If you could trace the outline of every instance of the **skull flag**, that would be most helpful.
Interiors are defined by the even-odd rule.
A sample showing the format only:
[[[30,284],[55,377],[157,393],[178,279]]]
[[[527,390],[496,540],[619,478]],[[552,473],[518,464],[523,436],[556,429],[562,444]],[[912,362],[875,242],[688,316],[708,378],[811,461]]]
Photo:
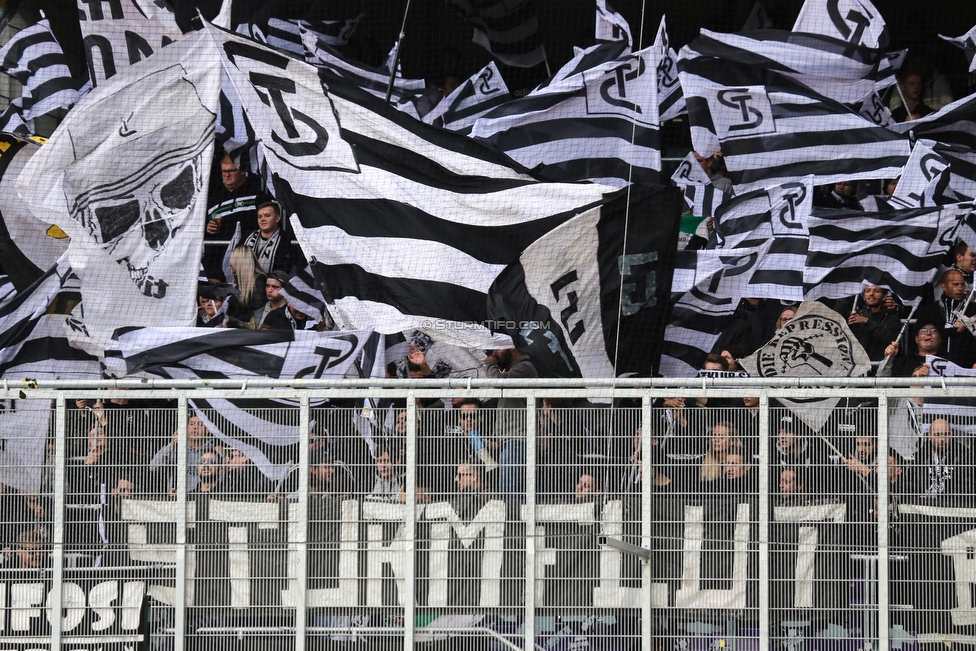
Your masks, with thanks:
[[[126,312],[128,325],[191,325],[194,321],[198,263],[202,246],[202,234],[221,69],[209,62],[212,46],[204,35],[192,34],[144,61],[124,70],[92,91],[67,117],[44,148],[30,160],[18,181],[18,189],[37,218],[57,225],[71,238],[68,252],[72,267],[81,279],[85,324],[96,341],[108,341],[122,311]]]

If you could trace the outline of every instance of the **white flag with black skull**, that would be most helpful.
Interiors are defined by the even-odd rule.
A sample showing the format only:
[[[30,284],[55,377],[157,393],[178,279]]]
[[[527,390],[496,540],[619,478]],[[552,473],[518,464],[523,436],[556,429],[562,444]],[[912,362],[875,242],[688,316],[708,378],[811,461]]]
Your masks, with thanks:
[[[99,86],[70,112],[46,145],[27,163],[16,185],[35,217],[60,227],[70,238],[68,253],[72,267],[81,280],[86,326],[95,339],[107,343],[123,312],[128,325],[192,325],[196,316],[197,271],[201,254],[209,170],[214,142],[214,128],[220,81],[220,66],[213,63],[212,45],[205,33],[193,33],[147,60],[122,71]]]
[[[803,302],[793,318],[777,331],[769,342],[749,357],[739,360],[739,365],[752,377],[859,377],[867,374],[871,367],[870,359],[847,325],[845,317],[817,301]],[[820,431],[839,399],[799,398],[779,400],[815,431]]]

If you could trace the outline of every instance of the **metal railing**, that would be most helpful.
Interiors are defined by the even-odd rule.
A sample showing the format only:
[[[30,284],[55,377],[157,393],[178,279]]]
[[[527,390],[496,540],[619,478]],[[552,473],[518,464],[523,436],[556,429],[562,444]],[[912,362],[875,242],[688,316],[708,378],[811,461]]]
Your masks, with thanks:
[[[976,575],[976,485],[972,465],[976,385],[959,378],[914,379],[710,379],[364,381],[56,382],[29,388],[3,384],[8,415],[40,407],[51,449],[32,468],[1,468],[6,482],[37,480],[37,491],[6,489],[3,521],[7,532],[0,643],[37,645],[132,643],[141,637],[176,651],[249,641],[299,650],[323,644],[384,639],[396,648],[423,648],[430,643],[512,648],[601,645],[607,648],[900,648],[937,642],[972,644],[976,610],[971,597]],[[935,464],[882,451],[921,449],[944,408],[959,456]],[[818,453],[784,461],[786,417],[797,436]],[[122,396],[130,402],[100,412],[76,407],[77,399],[109,401]],[[5,447],[27,450],[30,437],[6,430]],[[494,408],[497,399],[524,399],[524,408]],[[860,458],[863,438],[880,452]],[[376,459],[386,454],[391,474],[384,476]],[[915,418],[914,435],[900,429],[908,416]],[[897,482],[906,474],[920,482],[908,488]],[[219,466],[220,480],[210,480],[209,465]],[[36,550],[47,560],[28,564]],[[166,444],[175,454],[158,461]]]

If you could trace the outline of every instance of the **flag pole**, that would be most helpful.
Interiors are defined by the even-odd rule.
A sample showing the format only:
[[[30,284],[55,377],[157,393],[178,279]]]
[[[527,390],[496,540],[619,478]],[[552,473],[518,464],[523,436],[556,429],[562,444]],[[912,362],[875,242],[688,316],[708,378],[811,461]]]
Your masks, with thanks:
[[[410,6],[412,0],[407,0],[404,13],[403,19],[397,41],[388,86],[385,99],[386,103],[390,103],[397,69],[399,64],[400,55],[400,51],[405,34],[405,29]]]
[[[918,303],[912,308],[895,341],[897,342],[901,340],[905,333],[910,322],[918,307]],[[892,357],[887,355],[886,355],[879,366],[874,377],[882,377],[882,373],[886,368]]]

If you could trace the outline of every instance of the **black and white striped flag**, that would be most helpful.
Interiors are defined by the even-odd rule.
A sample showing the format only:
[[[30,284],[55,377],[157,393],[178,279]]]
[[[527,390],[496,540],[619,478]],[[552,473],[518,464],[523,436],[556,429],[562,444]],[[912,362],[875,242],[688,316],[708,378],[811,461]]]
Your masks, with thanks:
[[[485,349],[507,341],[507,337],[495,337],[485,328],[487,291],[493,279],[530,244],[557,225],[603,202],[607,187],[592,184],[542,184],[511,167],[510,161],[461,136],[415,121],[340,79],[323,72],[332,102],[341,120],[344,138],[355,146],[359,172],[329,175],[329,182],[299,191],[287,169],[273,167],[276,194],[290,218],[302,248],[316,263],[315,272],[325,283],[333,316],[340,328],[371,326],[385,335],[418,328],[436,339]]]
[[[948,160],[935,151],[932,147],[935,142],[922,140],[915,143],[910,158],[898,180],[895,191],[888,200],[888,204],[895,209],[908,209],[939,205],[947,202],[943,200],[951,178]]]
[[[595,37],[597,41],[618,42],[626,42],[628,48],[633,48],[633,40],[629,24],[623,16],[618,12],[605,0],[596,0],[596,20]]]
[[[666,23],[666,16],[663,15],[655,39],[654,45],[660,49],[661,56],[657,71],[658,79],[659,122],[664,122],[687,113],[687,109],[677,67],[678,55],[671,46],[667,32]]]
[[[317,68],[326,69],[360,87],[376,97],[385,99],[389,84],[390,72],[387,68],[373,69],[343,57],[333,50],[329,44],[319,39],[316,34],[302,27],[302,39],[305,49],[306,60]],[[390,100],[396,105],[423,95],[426,88],[426,82],[422,79],[405,79],[398,74],[395,78]]]
[[[963,397],[935,396],[925,398],[922,407],[923,413],[931,417],[948,416],[965,419],[970,426],[976,414],[976,399]],[[925,359],[929,369],[929,377],[976,377],[976,370],[960,366],[946,359],[928,354]]]
[[[262,30],[264,38],[263,42],[272,47],[304,57],[306,53],[303,45],[302,32],[308,33],[320,42],[335,48],[341,48],[345,46],[352,36],[365,14],[361,13],[354,18],[346,20],[309,20],[269,18],[266,29]]]
[[[252,461],[262,474],[273,482],[280,482],[297,466],[299,451],[298,446],[303,437],[299,425],[299,403],[295,400],[266,399],[262,400],[234,400],[211,398],[193,398],[187,401],[193,414],[202,420],[208,431],[225,445],[236,448]]]
[[[710,217],[714,216],[716,210],[727,200],[732,197],[710,184],[704,185],[689,185],[682,186],[685,202],[692,215],[703,217]]]
[[[661,164],[656,72],[660,55],[659,48],[652,47],[568,77],[544,88],[539,88],[488,113],[475,123],[470,136],[503,152],[548,180],[559,181],[590,180],[619,187],[632,183],[652,185],[659,181]]]
[[[731,197],[714,186],[691,151],[679,164],[671,179],[673,184],[683,188],[685,201],[693,216],[713,217],[715,209]]]
[[[606,70],[608,66],[612,67],[617,60],[631,54],[630,48],[624,41],[599,42],[585,49],[574,47],[574,56],[554,73],[550,78],[539,84],[533,92],[539,94],[549,87],[586,72],[593,75]]]
[[[925,297],[955,239],[958,226],[971,210],[971,204],[951,204],[946,206],[884,212],[814,211],[809,220],[809,248],[804,274],[806,300],[846,297],[860,293],[863,281],[888,289],[905,302],[916,304]]]
[[[449,0],[459,15],[474,27],[473,42],[486,49],[495,59],[504,64],[515,67],[530,67],[545,62],[546,54],[539,30],[539,26],[532,0]]]
[[[869,0],[806,0],[792,28],[793,32],[820,34],[847,42],[854,47],[863,45],[872,48],[884,48],[888,46],[889,36],[885,22],[880,13]]]
[[[813,200],[813,184],[807,179],[746,194],[724,202],[715,212],[714,229],[708,246],[726,254],[756,252],[757,257],[751,270],[738,274],[746,284],[738,288],[732,298],[735,304],[742,297],[777,299],[785,302],[800,303],[804,296],[804,278],[803,269],[807,255],[809,234],[807,227]]]
[[[216,142],[221,145],[225,152],[235,160],[238,160],[241,154],[251,149],[256,143],[255,133],[243,110],[237,93],[227,76],[222,76],[215,132]]]
[[[489,111],[510,101],[512,97],[495,63],[491,61],[487,66],[465,81],[422,118],[424,122],[465,134],[469,133],[474,123]]]
[[[808,239],[807,224],[814,189],[807,180],[756,191],[727,200],[716,210],[714,231],[707,250],[684,252],[677,260],[673,289],[676,294],[671,323],[664,332],[665,350],[661,362],[661,372],[667,376],[690,377],[695,375],[727,326],[741,298],[765,298],[793,302],[802,302],[804,293],[804,265],[807,254]]]
[[[12,99],[10,103],[0,116],[0,131],[7,133],[14,134],[21,137],[26,137],[33,134],[33,121],[29,121],[24,118],[23,111],[23,97],[17,97]]]
[[[46,18],[42,18],[39,22],[16,33],[0,50],[0,68],[18,80],[23,87],[21,108],[24,120],[28,121],[59,108],[68,109],[78,101],[78,82],[72,78],[63,50],[55,37]]]
[[[288,302],[293,307],[309,317],[310,323],[319,323],[323,317],[331,320],[326,307],[327,302],[320,289],[313,273],[311,266],[308,266],[289,279],[281,282],[282,288],[280,293]]]
[[[654,189],[635,187],[630,194],[622,193],[602,210],[596,208],[565,223],[530,245],[514,264],[498,275],[489,292],[489,315],[497,327],[511,336],[518,349],[532,356],[534,363],[550,377],[615,377],[628,371],[651,377],[657,370],[671,289],[671,278],[680,218],[680,201],[677,189],[660,187]],[[651,219],[627,223],[628,208],[650,211]]]
[[[349,372],[370,335],[370,331],[321,332],[284,330],[210,329],[190,327],[151,327],[147,328],[122,328],[115,332],[113,349],[106,351],[106,368],[113,376],[120,377],[134,376],[143,377],[225,379],[264,377],[275,379],[343,377]]]
[[[13,389],[37,379],[93,381],[102,378],[98,359],[70,346],[66,334],[66,316],[81,299],[78,280],[63,258],[33,284],[0,305],[0,375]],[[0,483],[30,493],[40,493],[51,411],[50,400],[24,400],[6,402],[0,413]]]
[[[740,269],[750,270],[758,256],[751,252],[726,254],[717,250],[684,251],[677,259],[674,277],[673,290],[690,288],[676,299],[672,309],[671,322],[666,326],[664,336],[664,349],[661,356],[659,373],[667,377],[695,377],[723,331],[728,327],[739,300],[732,300],[736,285],[742,285],[739,281]]]
[[[976,25],[965,34],[959,37],[948,37],[940,34],[940,38],[958,47],[963,50],[969,64],[969,73],[976,72]]]
[[[822,36],[769,30],[744,34],[722,34],[702,30],[700,36],[682,49],[678,57],[679,76],[688,107],[695,150],[704,157],[719,152],[719,129],[727,120],[736,125],[731,135],[747,135],[752,132],[783,136],[800,130],[797,125],[784,124],[780,129],[777,120],[802,115],[810,130],[863,129],[884,124],[884,113],[864,116],[866,122],[834,123],[847,113],[859,114],[867,97],[895,81],[883,50],[864,48],[852,49],[846,42]],[[754,106],[749,97],[738,100],[730,99],[758,86],[767,87],[770,96]],[[725,121],[720,114],[734,108],[742,115],[737,122],[731,113]],[[799,153],[812,146],[800,141],[796,146]],[[875,137],[883,140],[886,134],[878,133]],[[863,134],[851,146],[865,139]],[[722,139],[729,134],[723,130]],[[732,93],[731,87],[740,87]]]
[[[66,333],[66,320],[73,307],[81,301],[80,284],[64,257],[33,284],[0,306],[0,377],[19,380],[25,377],[88,380],[101,378],[100,364],[96,358],[70,346]]]
[[[716,59],[699,57],[680,61],[681,78],[693,126],[692,136],[703,137],[703,142],[695,140],[696,151],[705,156],[698,146],[710,147],[712,137],[719,143],[737,193],[780,184],[811,174],[818,185],[846,180],[894,178],[901,172],[911,152],[908,139],[866,118],[850,107],[819,94],[795,80],[767,69],[734,64]]]
[[[925,140],[937,154],[949,163],[949,186],[945,197],[960,201],[964,201],[976,199],[976,149],[963,145],[951,145]]]

